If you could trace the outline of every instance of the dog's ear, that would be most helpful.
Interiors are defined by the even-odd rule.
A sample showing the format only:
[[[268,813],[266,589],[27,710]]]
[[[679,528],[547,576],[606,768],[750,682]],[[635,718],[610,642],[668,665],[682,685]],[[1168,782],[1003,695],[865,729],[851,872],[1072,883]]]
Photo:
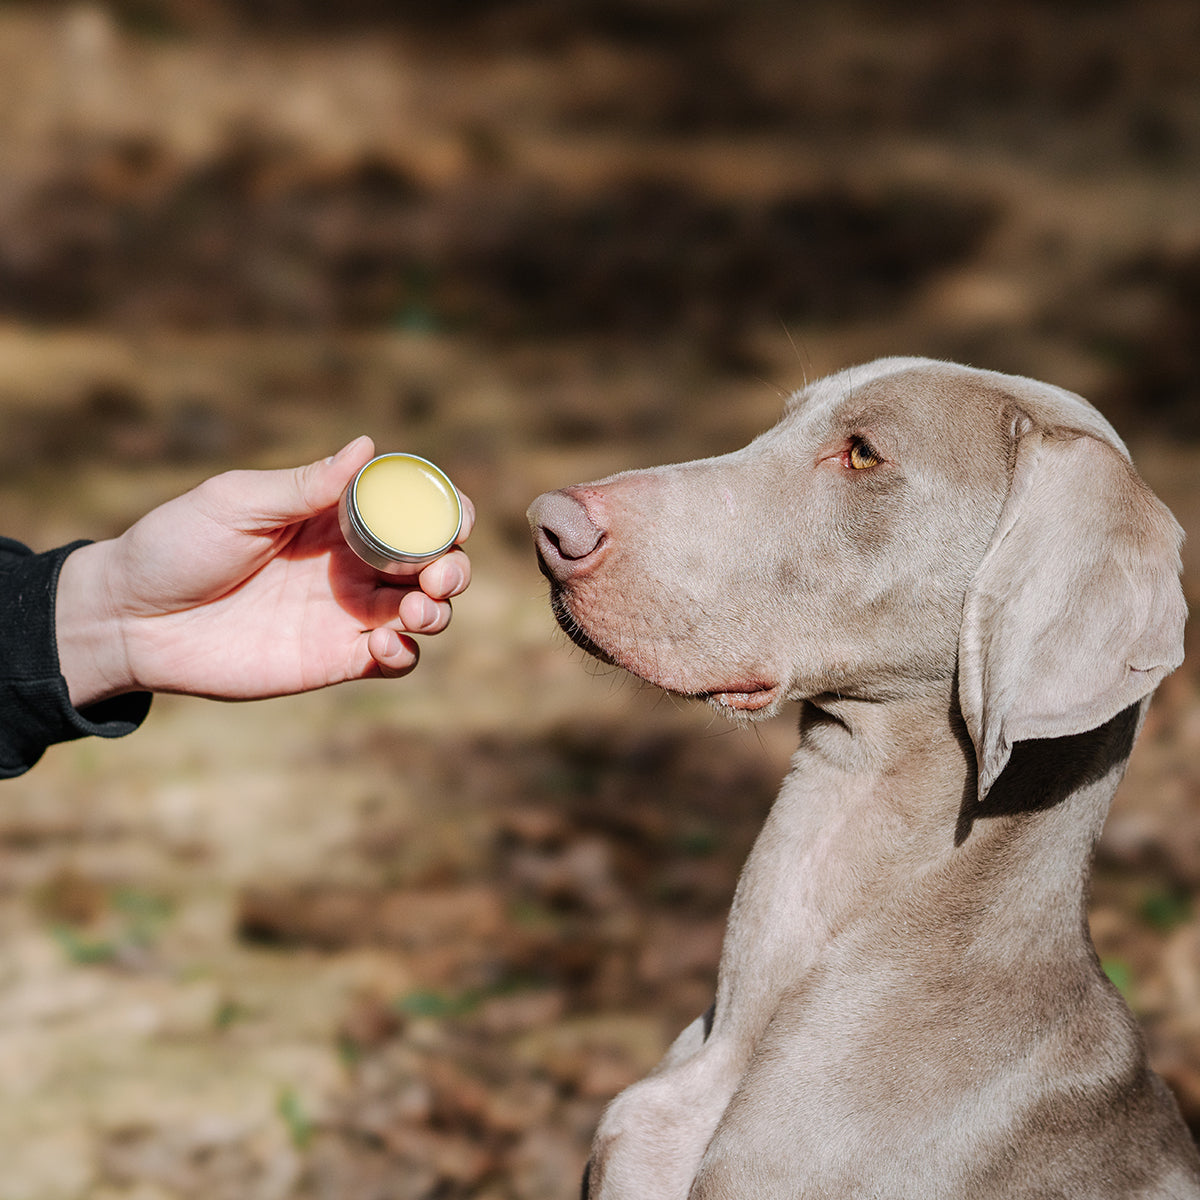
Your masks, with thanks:
[[[1150,693],[1182,660],[1186,607],[1179,578],[1182,531],[1169,511],[1145,486],[1122,451],[1096,438],[1067,431],[1043,432],[1022,416],[1016,429],[1016,457],[1009,493],[990,544],[967,594],[959,647],[959,696],[961,709],[977,754],[979,799],[983,799],[1007,763],[1015,741],[1066,736],[1095,728]]]

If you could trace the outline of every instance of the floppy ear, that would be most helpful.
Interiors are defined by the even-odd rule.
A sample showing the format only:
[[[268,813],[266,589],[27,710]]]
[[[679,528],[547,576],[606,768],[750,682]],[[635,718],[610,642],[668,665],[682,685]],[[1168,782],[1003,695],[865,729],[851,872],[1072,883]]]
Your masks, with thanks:
[[[1005,767],[1015,741],[1066,736],[1095,728],[1145,696],[1182,661],[1186,607],[1179,579],[1182,531],[1166,507],[1149,491],[1120,450],[1095,438],[1066,431],[1027,430],[1019,439],[1010,491],[991,542],[967,594],[959,646],[959,699],[978,760],[978,795],[982,799]]]

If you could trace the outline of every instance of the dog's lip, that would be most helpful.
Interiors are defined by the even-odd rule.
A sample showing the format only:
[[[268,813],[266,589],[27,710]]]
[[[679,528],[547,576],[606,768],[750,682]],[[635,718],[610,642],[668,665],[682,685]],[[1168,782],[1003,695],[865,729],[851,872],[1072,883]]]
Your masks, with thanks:
[[[551,608],[561,628],[576,645],[602,662],[623,667],[639,677],[678,695],[707,701],[732,711],[755,712],[768,708],[777,701],[782,690],[781,684],[752,678],[735,679],[711,688],[698,688],[677,677],[664,677],[659,671],[649,671],[645,664],[629,660],[625,655],[612,652],[596,641],[576,616],[568,600],[567,589],[561,586],[551,586]]]
[[[756,711],[767,707],[777,699],[780,690],[778,684],[755,681],[739,681],[726,686],[709,690],[701,694],[701,698],[714,702],[720,706],[743,711]]]

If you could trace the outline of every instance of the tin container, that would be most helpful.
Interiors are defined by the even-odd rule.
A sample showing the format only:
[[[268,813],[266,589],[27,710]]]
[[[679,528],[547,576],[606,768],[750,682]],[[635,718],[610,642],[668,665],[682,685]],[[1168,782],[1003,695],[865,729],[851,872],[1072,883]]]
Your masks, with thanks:
[[[411,574],[411,565],[429,563],[448,551],[454,544],[460,532],[463,515],[460,497],[447,475],[433,463],[415,454],[392,453],[377,456],[360,469],[343,493],[339,503],[339,524],[347,544],[365,562],[385,574]]]

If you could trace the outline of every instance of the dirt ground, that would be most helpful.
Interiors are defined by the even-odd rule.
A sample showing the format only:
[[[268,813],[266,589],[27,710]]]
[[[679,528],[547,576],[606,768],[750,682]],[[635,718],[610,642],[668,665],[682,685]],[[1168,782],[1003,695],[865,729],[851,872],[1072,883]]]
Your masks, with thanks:
[[[605,1101],[652,1066],[677,1030],[708,1006],[727,902],[792,747],[794,714],[742,730],[588,662],[553,627],[522,514],[538,491],[625,468],[733,449],[773,421],[787,392],[821,373],[886,353],[926,353],[1039,376],[1075,389],[1101,406],[1127,438],[1144,475],[1189,530],[1185,585],[1193,603],[1200,589],[1200,12],[1190,1],[990,5],[674,0],[432,4],[124,0],[110,5],[0,6],[0,503],[4,531],[39,548],[117,532],[156,502],[229,465],[288,465],[329,453],[357,433],[437,459],[478,503],[474,584],[412,678],[242,707],[160,696],[144,730],[121,742],[62,745],[0,797],[0,1200],[539,1200],[574,1195],[591,1130]],[[1160,689],[1099,851],[1092,921],[1101,956],[1145,1025],[1153,1059],[1200,1133],[1200,653]]]

